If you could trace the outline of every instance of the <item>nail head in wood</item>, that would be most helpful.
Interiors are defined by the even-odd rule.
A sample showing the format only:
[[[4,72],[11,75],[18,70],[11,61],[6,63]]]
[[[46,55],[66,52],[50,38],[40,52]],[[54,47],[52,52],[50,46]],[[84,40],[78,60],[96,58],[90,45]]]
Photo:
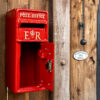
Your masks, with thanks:
[[[61,63],[62,66],[66,65],[66,61],[64,60],[62,60]]]

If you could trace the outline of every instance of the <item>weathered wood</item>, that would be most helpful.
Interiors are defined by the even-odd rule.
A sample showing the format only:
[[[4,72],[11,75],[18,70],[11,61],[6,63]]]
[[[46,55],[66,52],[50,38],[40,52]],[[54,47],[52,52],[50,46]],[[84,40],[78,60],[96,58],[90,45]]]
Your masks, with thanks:
[[[71,33],[71,75],[71,100],[96,100],[96,62],[97,64],[96,57],[97,50],[96,50],[97,32],[97,2],[99,1],[95,0],[85,0],[85,37],[87,41],[87,45],[84,46],[80,45],[80,34],[78,28],[78,22],[82,22],[82,0],[71,0]],[[89,55],[89,56],[86,60],[82,61],[78,61],[73,58],[73,53],[79,50],[80,50],[87,51]]]
[[[7,98],[6,90],[5,81],[5,14],[7,10],[7,1],[5,0],[0,0],[0,100],[6,100]]]
[[[30,1],[29,4],[29,8],[31,9],[42,10],[46,10],[46,0],[28,0]]]
[[[10,10],[14,8],[26,8],[27,9],[29,5],[29,0],[8,0],[8,10]]]
[[[29,8],[32,9],[40,10],[44,10],[48,9],[47,5],[45,4],[48,4],[48,1],[44,0],[30,0],[29,4]],[[31,92],[30,95],[30,100],[48,100],[49,96],[47,95],[49,94],[48,91],[40,91],[38,92]]]
[[[38,92],[30,92],[30,99],[28,100],[49,100],[49,95],[48,97],[49,92],[47,91],[40,91]]]
[[[98,23],[97,30],[97,100],[100,100],[100,0],[99,1],[98,10],[98,14],[97,25]]]
[[[8,100],[29,100],[29,93],[23,93],[15,94],[10,91],[8,93]]]
[[[70,100],[69,81],[70,83],[70,72],[69,74],[70,70],[70,0],[53,0],[53,19],[54,27],[54,31],[53,35],[54,33],[55,49],[55,78],[54,91],[55,89],[54,94],[54,100]]]
[[[8,10],[10,10],[14,8],[28,8],[29,2],[28,0],[8,0]],[[29,93],[27,93],[15,94],[9,91],[8,94],[8,99],[11,100],[29,100]]]

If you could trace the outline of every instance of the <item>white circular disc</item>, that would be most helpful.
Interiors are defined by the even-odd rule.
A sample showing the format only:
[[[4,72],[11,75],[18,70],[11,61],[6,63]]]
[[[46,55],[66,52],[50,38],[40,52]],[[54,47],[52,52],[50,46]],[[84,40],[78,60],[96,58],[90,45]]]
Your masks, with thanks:
[[[88,58],[88,53],[84,51],[79,51],[75,52],[73,56],[74,58],[75,59],[81,61],[82,60],[86,60],[84,59]]]

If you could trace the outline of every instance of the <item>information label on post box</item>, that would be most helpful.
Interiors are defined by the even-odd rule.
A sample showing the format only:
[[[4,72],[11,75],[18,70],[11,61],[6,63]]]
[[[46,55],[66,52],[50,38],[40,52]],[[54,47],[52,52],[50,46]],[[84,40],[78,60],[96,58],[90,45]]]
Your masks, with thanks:
[[[33,13],[29,12],[30,13],[23,11],[22,10],[19,14],[19,17],[24,18],[28,18],[41,19],[48,19],[46,17],[48,16],[44,13],[40,13],[34,12],[36,13],[31,12]]]

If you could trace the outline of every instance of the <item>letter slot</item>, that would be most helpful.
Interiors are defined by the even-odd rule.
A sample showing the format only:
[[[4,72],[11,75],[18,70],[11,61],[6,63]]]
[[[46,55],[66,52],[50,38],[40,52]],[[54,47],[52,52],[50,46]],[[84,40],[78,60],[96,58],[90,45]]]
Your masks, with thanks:
[[[54,43],[49,43],[48,40],[48,13],[45,11],[36,10],[24,9],[14,9],[6,13],[6,83],[8,88],[15,93],[21,93],[35,91],[48,90],[53,91],[53,87],[54,71]]]

